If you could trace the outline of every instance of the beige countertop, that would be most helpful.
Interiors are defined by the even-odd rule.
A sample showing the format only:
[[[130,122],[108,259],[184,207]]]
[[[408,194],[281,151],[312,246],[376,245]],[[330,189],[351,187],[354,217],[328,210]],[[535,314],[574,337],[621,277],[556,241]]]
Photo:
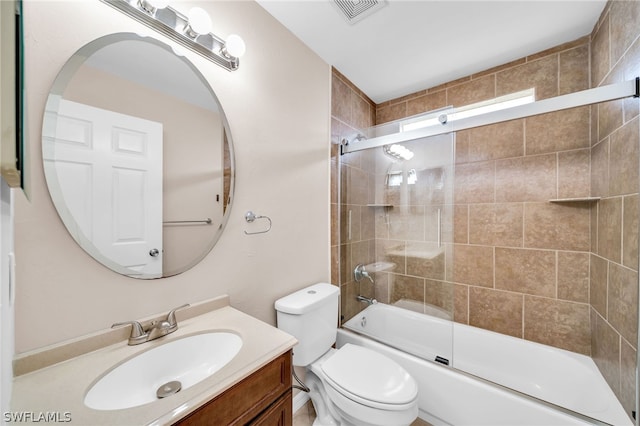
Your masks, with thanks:
[[[278,329],[228,306],[224,306],[209,312],[180,321],[178,330],[167,336],[137,346],[128,346],[125,340],[32,372],[18,376],[14,379],[11,406],[11,415],[32,416],[31,422],[27,421],[19,424],[42,424],[43,420],[38,421],[39,416],[57,416],[58,421],[85,426],[94,425],[160,425],[171,424],[199,407],[293,347],[297,342],[294,338]],[[225,366],[206,379],[169,397],[136,407],[126,409],[104,411],[92,409],[84,405],[83,400],[90,387],[107,372],[120,363],[138,354],[178,338],[210,331],[227,331],[235,333],[242,338],[243,344],[238,354]]]

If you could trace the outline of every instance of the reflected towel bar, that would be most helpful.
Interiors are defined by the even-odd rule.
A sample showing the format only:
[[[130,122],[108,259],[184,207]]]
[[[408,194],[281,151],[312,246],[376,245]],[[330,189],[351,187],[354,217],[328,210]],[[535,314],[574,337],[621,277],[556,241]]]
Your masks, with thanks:
[[[164,221],[163,224],[192,224],[201,223],[209,225],[213,223],[211,218],[207,218],[206,220],[193,220],[173,221]]]

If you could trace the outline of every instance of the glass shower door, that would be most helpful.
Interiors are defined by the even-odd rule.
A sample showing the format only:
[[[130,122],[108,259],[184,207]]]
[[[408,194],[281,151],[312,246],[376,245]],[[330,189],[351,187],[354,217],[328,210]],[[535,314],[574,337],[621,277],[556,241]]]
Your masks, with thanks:
[[[343,297],[343,322],[344,326],[416,356],[448,365],[452,361],[454,298],[454,284],[449,282],[453,237],[453,189],[455,136],[451,133],[405,142],[400,142],[347,154],[341,157],[341,211],[342,259],[346,260],[347,270],[342,278],[348,281]],[[385,315],[382,337],[372,328],[372,315],[366,316],[369,326],[363,326],[362,315],[357,315],[371,304],[364,299],[356,300],[359,295],[391,308],[391,313]],[[395,122],[369,129],[366,136],[373,137],[397,132],[402,123]],[[365,278],[356,280],[350,272],[360,265],[372,279]]]

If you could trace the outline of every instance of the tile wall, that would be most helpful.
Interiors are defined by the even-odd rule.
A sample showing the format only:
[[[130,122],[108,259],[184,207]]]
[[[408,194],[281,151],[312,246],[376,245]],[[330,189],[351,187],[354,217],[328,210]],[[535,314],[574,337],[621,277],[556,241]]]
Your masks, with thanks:
[[[342,285],[342,316],[345,321],[366,306],[354,300],[358,293],[391,303],[401,299],[411,299],[450,310],[456,321],[592,356],[629,414],[635,407],[635,381],[638,305],[638,158],[639,134],[638,99],[629,99],[567,110],[456,133],[454,188],[450,240],[446,241],[443,259],[429,264],[418,253],[428,244],[410,233],[392,238],[380,230],[375,210],[365,204],[377,201],[369,183],[375,181],[371,157],[364,152],[344,155],[338,163],[338,143],[345,138],[351,140],[361,129],[451,105],[461,106],[534,87],[539,100],[640,76],[640,1],[610,1],[591,35],[540,53],[433,88],[376,105],[335,69],[333,73],[332,114],[332,213],[332,282]],[[405,267],[376,275],[376,288],[353,282],[352,271],[355,264],[391,260]],[[429,221],[429,209],[423,205],[388,209],[389,221],[404,229]],[[600,201],[549,203],[550,199],[591,197],[603,197]],[[338,175],[338,164],[342,167],[341,182]]]
[[[590,291],[591,347],[592,356],[609,384],[628,411],[635,410],[635,380],[638,322],[638,184],[640,128],[638,113],[639,102],[636,97],[601,104],[592,108],[591,133],[591,195],[603,198],[591,207]],[[591,86],[595,87],[633,79],[640,76],[640,1],[615,1],[608,4],[591,35]]]
[[[335,69],[332,69],[332,108],[331,193],[332,228],[331,237],[332,283],[341,286],[341,313],[345,320],[353,316],[363,307],[355,299],[360,285],[355,283],[352,272],[356,264],[366,262],[371,259],[374,248],[374,237],[373,218],[366,213],[370,210],[365,206],[368,202],[368,183],[373,168],[367,162],[368,155],[356,153],[340,157],[340,143],[344,140],[352,141],[359,133],[375,124],[375,103]],[[365,294],[373,297],[373,288],[363,288]],[[351,232],[347,231],[349,216],[351,216]],[[338,167],[342,168],[340,174]],[[341,202],[342,208],[338,208]]]

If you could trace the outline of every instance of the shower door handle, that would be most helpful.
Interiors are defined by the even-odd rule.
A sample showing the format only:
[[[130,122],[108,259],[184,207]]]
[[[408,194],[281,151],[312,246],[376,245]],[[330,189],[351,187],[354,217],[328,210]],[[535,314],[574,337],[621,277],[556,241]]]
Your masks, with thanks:
[[[438,208],[437,213],[437,241],[438,247],[441,247],[442,243],[442,234],[441,223],[442,219],[441,210],[442,209]]]

